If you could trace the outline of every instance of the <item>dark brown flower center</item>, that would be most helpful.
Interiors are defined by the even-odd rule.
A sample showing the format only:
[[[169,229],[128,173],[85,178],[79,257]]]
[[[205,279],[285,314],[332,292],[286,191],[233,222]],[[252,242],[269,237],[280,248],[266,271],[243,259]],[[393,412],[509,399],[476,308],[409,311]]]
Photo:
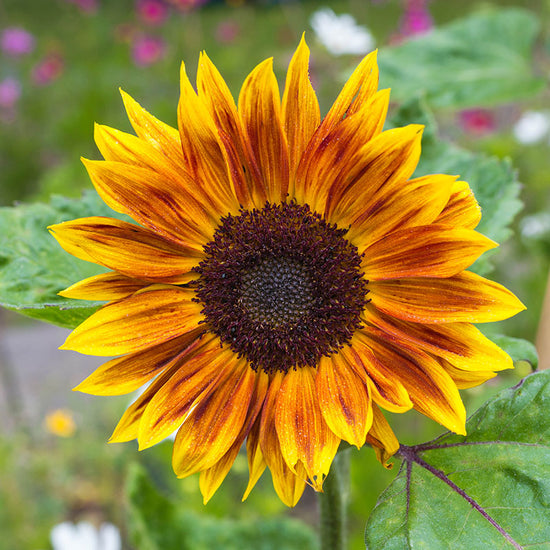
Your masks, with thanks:
[[[202,311],[209,329],[240,356],[245,357],[254,369],[260,368],[268,373],[306,366],[316,366],[323,355],[329,356],[347,343],[360,325],[360,316],[367,301],[367,283],[360,271],[361,259],[356,249],[344,236],[347,231],[327,223],[320,215],[311,212],[308,206],[292,202],[276,205],[267,203],[262,209],[244,210],[237,216],[229,215],[221,220],[212,240],[204,248],[206,257],[195,270],[200,274],[196,290],[197,299],[203,306]]]

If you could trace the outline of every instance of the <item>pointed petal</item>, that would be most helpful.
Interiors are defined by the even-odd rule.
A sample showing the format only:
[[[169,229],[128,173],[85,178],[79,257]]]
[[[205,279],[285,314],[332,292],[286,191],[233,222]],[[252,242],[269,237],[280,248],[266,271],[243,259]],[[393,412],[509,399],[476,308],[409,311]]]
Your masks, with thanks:
[[[367,436],[367,442],[372,445],[378,459],[385,468],[389,469],[393,468],[393,464],[388,464],[388,460],[399,450],[399,443],[383,414],[377,406],[373,404],[373,424]]]
[[[381,329],[385,332],[446,360],[458,368],[471,371],[484,370],[490,365],[491,370],[496,371],[513,368],[513,363],[509,355],[488,339],[473,325],[466,323],[427,324],[402,321],[392,316],[383,313],[368,305],[364,313],[366,319],[368,323]]]
[[[247,439],[247,456],[249,471],[249,481],[246,489],[243,495],[242,501],[246,500],[267,466],[260,447],[260,436],[261,416],[259,416],[249,432]]]
[[[355,243],[360,254],[364,252],[365,248],[387,235],[397,230],[418,226],[431,224],[436,218],[447,203],[455,177],[444,175],[437,175],[417,178],[391,186],[385,186],[369,198],[362,211],[356,213],[351,228],[346,237]],[[351,224],[352,220],[346,218],[340,222],[344,227],[346,223]]]
[[[495,372],[488,370],[480,370],[476,371],[459,369],[450,363],[440,358],[440,362],[445,371],[450,375],[458,389],[466,389],[478,386],[479,385],[496,376]]]
[[[499,284],[469,272],[464,272],[446,279],[424,278],[416,278],[381,281],[373,281],[369,283],[370,297],[374,306],[387,314],[407,321],[433,323],[466,322],[480,323],[505,319],[525,309],[522,303],[509,291]]]
[[[315,371],[307,366],[286,373],[282,383],[276,405],[276,412],[275,423],[282,453],[289,467],[294,470],[298,462],[302,462],[313,487],[317,491],[322,490],[322,485],[338,448],[340,440],[330,429],[324,420],[319,404],[315,384]]]
[[[202,329],[200,329],[150,348],[143,351],[111,360],[101,366],[77,386],[73,390],[95,395],[124,395],[136,390],[149,381],[155,376],[169,367],[202,333]]]
[[[288,142],[290,180],[292,185],[298,164],[309,142],[320,122],[320,110],[316,95],[309,78],[309,50],[303,34],[299,45],[290,62],[287,73],[285,88],[282,101],[282,116],[283,126]],[[293,190],[289,189],[292,197]]]
[[[74,330],[60,349],[70,349],[81,353],[102,356],[111,356],[137,352],[143,350],[194,330],[202,318],[200,314],[201,306],[193,301],[194,292],[188,289],[173,287],[164,288],[153,285],[120,301],[108,304],[96,312]]]
[[[295,467],[295,471],[291,470],[283,456],[275,425],[276,409],[277,400],[284,377],[283,373],[278,372],[272,377],[263,407],[259,432],[259,442],[262,455],[271,472],[274,488],[280,499],[288,506],[292,507],[297,504],[305,488],[307,475],[302,464],[298,463]],[[252,431],[250,437],[256,437],[256,432]]]
[[[178,124],[184,159],[191,177],[197,184],[197,190],[201,195],[201,202],[219,200],[218,212],[223,215],[228,212],[234,213],[238,212],[238,203],[234,193],[223,146],[213,119],[206,105],[193,89],[185,70],[185,66],[182,62],[180,73],[180,99],[178,105]],[[220,210],[225,204],[225,211]]]
[[[178,432],[174,444],[172,464],[177,477],[185,477],[193,473],[210,468],[227,452],[240,432],[245,422],[253,392],[257,375],[243,359],[237,359],[235,353],[210,390],[196,399]]]
[[[135,225],[112,218],[90,217],[65,222],[49,227],[49,231],[66,251],[84,260],[92,258],[94,262],[132,278],[153,282],[184,284],[197,277],[190,271],[202,260],[202,254],[183,245],[178,245],[159,236],[151,231]]]
[[[282,126],[279,90],[275,76],[272,69],[272,59],[267,59],[256,67],[249,75],[243,84],[239,97],[239,111],[242,123],[256,161],[262,175],[268,201],[277,203],[284,199],[288,191],[289,179],[289,157],[288,148]]]
[[[122,299],[130,295],[148,285],[147,282],[137,279],[130,278],[115,272],[109,272],[87,278],[72,285],[57,294],[68,298],[98,301],[112,301]]]
[[[469,229],[473,229],[477,226],[481,219],[481,209],[474,196],[468,184],[463,181],[456,181],[453,186],[450,198],[447,204],[434,223],[445,224],[455,227],[463,227]]]
[[[443,425],[456,433],[465,435],[465,424],[466,416],[465,409],[456,386],[451,378],[437,361],[418,349],[410,348],[402,342],[389,342],[381,331],[370,328],[369,344],[377,359],[386,366],[405,387],[414,405],[415,409]]]
[[[206,204],[202,203],[182,185],[176,184],[156,172],[146,168],[112,161],[93,161],[82,159],[96,190],[106,204],[114,210],[128,215],[142,225],[179,244],[201,250],[203,245],[211,239],[216,223],[211,217],[212,211],[208,209]]]
[[[499,245],[476,231],[433,224],[403,229],[389,234],[365,249],[362,266],[367,280],[394,279],[408,277],[430,277],[445,278],[455,275],[468,267],[484,252]]]
[[[319,364],[315,382],[317,390],[319,404],[325,421],[334,434],[360,449],[364,445],[366,435],[372,424],[372,409],[369,389],[340,355],[329,357],[323,357]]]

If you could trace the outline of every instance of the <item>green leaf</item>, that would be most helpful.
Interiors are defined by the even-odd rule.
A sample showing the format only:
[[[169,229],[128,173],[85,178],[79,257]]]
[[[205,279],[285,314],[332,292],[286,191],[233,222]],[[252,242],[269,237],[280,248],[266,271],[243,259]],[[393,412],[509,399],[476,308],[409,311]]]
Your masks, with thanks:
[[[394,114],[389,122],[389,127],[402,126],[413,122],[425,124],[425,130],[422,142],[422,153],[414,177],[430,174],[445,173],[460,176],[460,179],[468,182],[482,209],[482,219],[476,230],[501,244],[513,233],[510,226],[515,216],[522,208],[523,204],[519,197],[520,187],[516,173],[508,159],[500,159],[470,152],[444,140],[438,139],[436,122],[424,98],[420,97],[404,103]],[[493,269],[490,259],[499,249],[486,252],[470,269],[481,275],[485,275]]]
[[[550,479],[548,467],[550,460],[550,370],[527,376],[516,386],[500,393],[477,411],[468,421],[466,437],[448,433],[431,442],[413,447],[402,446],[399,452],[403,462],[397,477],[381,496],[367,524],[365,539],[367,548],[374,550],[400,550],[408,548],[435,550],[439,549],[470,550],[474,548],[515,549],[530,547],[550,548]]]
[[[70,328],[76,326],[92,313],[101,303],[66,299],[56,295],[59,291],[82,279],[105,271],[99,266],[75,258],[63,250],[47,230],[47,226],[64,221],[93,215],[117,217],[121,216],[108,208],[95,193],[90,192],[83,195],[80,200],[71,200],[61,197],[53,197],[50,204],[22,204],[12,207],[0,207],[0,306],[20,312],[28,316]]]
[[[543,89],[545,81],[533,76],[531,51],[540,27],[536,15],[522,9],[495,9],[475,14],[434,30],[429,34],[407,42],[399,46],[383,49],[380,54],[379,62],[382,87],[392,87],[392,100],[400,102],[424,92],[430,105],[437,107],[463,108],[479,106],[490,106],[530,96]]]
[[[185,509],[184,505],[176,503],[158,493],[141,466],[133,464],[129,472],[126,489],[129,503],[128,512],[128,524],[131,541],[134,547],[143,550],[209,550],[216,548],[228,550],[317,550],[317,539],[314,533],[303,524],[289,519],[235,520],[219,519],[205,515],[200,515]]]

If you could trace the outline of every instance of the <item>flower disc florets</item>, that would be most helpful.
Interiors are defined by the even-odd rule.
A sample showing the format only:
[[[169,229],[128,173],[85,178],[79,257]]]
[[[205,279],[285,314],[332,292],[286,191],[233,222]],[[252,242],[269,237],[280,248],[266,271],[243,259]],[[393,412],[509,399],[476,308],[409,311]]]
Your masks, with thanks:
[[[240,356],[244,356],[255,370],[260,368],[269,373],[308,365],[315,366],[323,355],[329,355],[348,343],[360,324],[360,316],[366,303],[367,283],[360,271],[361,259],[356,248],[344,237],[346,230],[328,223],[319,215],[310,211],[308,206],[292,202],[275,205],[268,203],[261,209],[244,210],[237,216],[229,215],[221,220],[212,240],[204,248],[206,259],[195,269],[200,275],[196,291],[197,299],[203,306],[202,312],[211,330]]]

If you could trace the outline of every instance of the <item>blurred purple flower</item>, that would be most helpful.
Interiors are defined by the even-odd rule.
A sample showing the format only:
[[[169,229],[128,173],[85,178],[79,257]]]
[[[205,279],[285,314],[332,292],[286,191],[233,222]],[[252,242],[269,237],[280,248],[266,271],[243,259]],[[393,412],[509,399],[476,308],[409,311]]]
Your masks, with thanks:
[[[21,86],[18,80],[12,77],[8,77],[1,81],[0,82],[0,108],[3,109],[10,110],[14,108],[19,99],[21,95]]]
[[[160,38],[148,36],[139,36],[134,41],[132,47],[132,55],[134,62],[137,66],[147,66],[157,62],[158,61],[163,58],[166,49],[164,41]]]
[[[409,37],[425,34],[431,30],[434,25],[433,20],[428,8],[429,0],[404,0],[404,12],[398,30],[390,39],[390,43],[398,43]]]
[[[494,132],[496,128],[496,123],[494,115],[492,111],[485,109],[478,108],[474,109],[463,110],[459,114],[459,121],[460,125],[464,131],[475,136],[482,136]]]
[[[230,20],[226,20],[219,23],[215,30],[215,36],[218,42],[225,44],[229,44],[235,41],[241,30],[239,24],[235,21]]]
[[[35,43],[34,36],[22,28],[14,27],[5,28],[2,33],[0,42],[2,51],[7,54],[15,57],[27,54],[33,51]]]
[[[58,78],[63,73],[64,67],[64,61],[62,56],[58,53],[51,53],[47,55],[33,67],[31,77],[34,84],[40,86],[44,86],[49,84]]]
[[[151,25],[161,25],[168,17],[168,6],[163,2],[159,0],[138,0],[136,9],[138,17],[144,23]]]

